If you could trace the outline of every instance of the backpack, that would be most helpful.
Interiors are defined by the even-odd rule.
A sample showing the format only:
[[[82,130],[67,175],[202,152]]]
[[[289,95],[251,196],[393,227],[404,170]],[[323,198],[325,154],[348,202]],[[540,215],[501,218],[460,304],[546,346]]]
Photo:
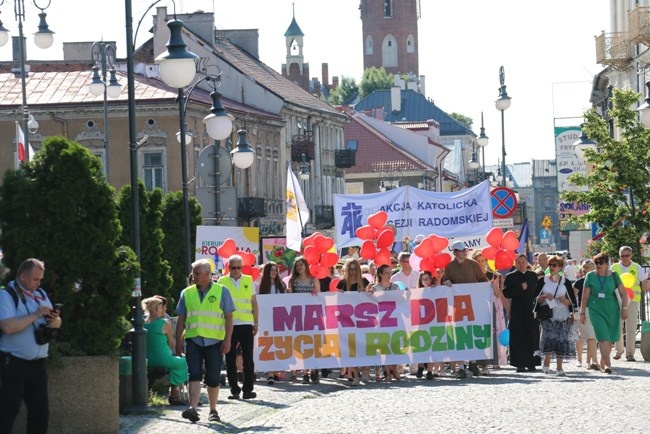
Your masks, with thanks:
[[[0,290],[7,291],[10,295],[13,301],[16,309],[18,308],[19,299],[16,290],[12,287],[10,291],[9,288],[2,286],[4,287],[0,287]],[[46,297],[46,293],[40,288],[37,288],[39,289],[35,290],[39,292],[41,296]],[[0,330],[0,336],[2,336],[2,330]]]

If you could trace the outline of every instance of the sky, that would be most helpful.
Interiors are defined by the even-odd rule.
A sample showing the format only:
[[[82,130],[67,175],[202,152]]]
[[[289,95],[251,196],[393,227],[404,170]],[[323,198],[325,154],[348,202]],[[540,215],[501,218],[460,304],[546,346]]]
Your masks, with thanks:
[[[457,112],[474,119],[473,131],[479,134],[482,111],[489,144],[485,150],[486,164],[496,164],[502,152],[501,115],[494,107],[499,87],[499,67],[504,66],[507,91],[512,100],[511,106],[504,114],[506,162],[511,163],[554,158],[554,126],[580,125],[582,113],[587,109],[592,78],[604,68],[595,63],[595,36],[604,31],[609,32],[609,2],[605,0],[547,0],[541,3],[516,0],[421,0],[421,17],[418,24],[420,74],[426,77],[426,96],[447,113]],[[321,79],[321,63],[329,63],[329,76],[352,77],[359,84],[363,73],[361,20],[358,8],[360,0],[329,0],[325,2],[310,0],[181,0],[176,2],[176,12],[187,13],[201,10],[215,13],[215,24],[218,29],[259,29],[260,59],[278,71],[286,58],[284,33],[291,22],[294,5],[297,22],[305,35],[303,53],[310,66],[310,75]],[[62,58],[62,42],[89,41],[117,41],[119,57],[125,57],[125,2],[110,0],[52,0],[47,12],[49,26],[55,33],[55,44],[48,50],[37,49],[30,39],[38,24],[38,10],[27,0],[24,31],[30,41],[27,47],[28,59],[44,60]],[[147,15],[138,34],[136,47],[148,40],[152,14],[156,7],[167,6],[170,14],[173,10],[172,0],[161,0]],[[0,8],[2,22],[14,37],[18,33],[12,2],[5,2]],[[131,0],[134,29],[152,0]],[[0,59],[11,60],[10,43],[0,49]]]

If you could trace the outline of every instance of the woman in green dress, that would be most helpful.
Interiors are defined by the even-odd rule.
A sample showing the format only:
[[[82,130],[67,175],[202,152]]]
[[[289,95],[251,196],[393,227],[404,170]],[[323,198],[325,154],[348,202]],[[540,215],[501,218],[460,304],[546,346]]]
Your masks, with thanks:
[[[180,397],[180,386],[186,383],[188,379],[188,369],[185,357],[174,356],[171,350],[175,348],[175,341],[172,325],[164,318],[165,312],[163,303],[161,299],[155,296],[146,299],[142,301],[142,307],[148,314],[144,326],[147,332],[146,342],[148,367],[160,367],[169,369],[169,373],[168,380],[171,386],[171,391],[168,400],[171,405],[187,405]]]
[[[587,314],[592,323],[601,353],[601,368],[608,374],[612,374],[610,354],[612,347],[612,343],[617,341],[620,336],[620,320],[627,318],[628,296],[620,278],[616,272],[609,271],[609,258],[605,253],[600,253],[593,258],[597,270],[589,272],[585,278],[580,310],[580,322],[585,325]]]

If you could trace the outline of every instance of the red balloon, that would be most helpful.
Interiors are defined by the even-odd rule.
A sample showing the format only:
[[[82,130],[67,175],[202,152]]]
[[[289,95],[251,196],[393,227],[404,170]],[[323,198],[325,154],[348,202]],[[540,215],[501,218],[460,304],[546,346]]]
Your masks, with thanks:
[[[440,252],[447,248],[449,244],[449,242],[447,238],[437,236],[437,235],[433,234],[426,237],[430,239],[431,239],[432,243],[433,250],[436,252]]]
[[[372,240],[367,240],[363,242],[363,243],[359,253],[360,256],[365,259],[370,260],[374,259],[376,254],[376,248]]]
[[[310,235],[303,240],[303,248],[312,245],[313,247],[315,237],[320,236],[318,235],[322,236],[323,235],[319,232],[314,232],[314,233]]]
[[[339,257],[337,253],[331,252],[326,252],[322,254],[320,258],[320,262],[321,266],[326,267],[331,267],[335,266],[339,259]]]
[[[391,228],[387,228],[378,233],[377,240],[377,248],[387,248],[391,246],[394,242],[395,236],[393,231]]]
[[[420,271],[429,271],[430,273],[434,273],[436,269],[436,267],[434,261],[434,257],[426,257],[428,258],[423,258],[421,262],[420,263]]]
[[[497,252],[499,249],[495,247],[490,246],[482,249],[482,256],[487,260],[494,260]]]
[[[384,265],[390,265],[391,261],[391,257],[390,252],[387,248],[381,248],[383,249],[378,249],[374,258],[374,261],[377,266]]]
[[[252,253],[248,252],[238,251],[239,252],[235,252],[242,257],[242,265],[245,266],[247,265],[252,266],[256,264],[257,262],[257,256]]]
[[[224,241],[224,243],[217,249],[217,253],[220,257],[224,258],[228,258],[236,253],[237,249],[237,248],[236,244],[234,240],[230,238],[229,238]]]
[[[368,217],[368,224],[375,229],[379,229],[383,227],[386,223],[388,219],[388,214],[384,211],[378,211]]]
[[[338,292],[338,290],[337,286],[341,279],[337,277],[338,278],[334,278],[330,281],[329,288],[328,288],[330,292]]]
[[[499,248],[501,245],[503,234],[502,229],[497,227],[492,227],[494,228],[490,229],[486,235],[486,240],[492,247]]]
[[[241,270],[242,274],[251,276],[252,274],[253,267],[249,265],[244,265]]]
[[[519,241],[514,231],[510,230],[503,235],[503,238],[501,244],[503,249],[513,251],[517,249],[519,246]]]
[[[319,274],[321,269],[323,268],[320,264],[316,263],[314,264],[310,264],[309,266],[309,270],[312,276],[315,277]]]
[[[434,260],[434,264],[436,268],[443,269],[452,261],[452,256],[448,253],[443,253],[438,255],[437,255]]]
[[[314,239],[314,246],[322,253],[328,252],[334,245],[334,241],[332,238],[323,236],[319,236]]]
[[[506,251],[502,249],[501,249],[496,253],[495,260],[495,266],[497,270],[502,270],[511,268],[513,264],[513,262],[509,257]]]
[[[507,250],[506,253],[509,259],[513,264],[517,256],[517,252],[516,252],[513,250]]]
[[[414,252],[419,256],[423,258],[426,258],[430,257],[436,253],[433,247],[433,241],[427,237],[419,244],[414,248]]]
[[[312,245],[311,245],[304,248],[303,255],[309,264],[315,264],[319,262],[320,258],[320,253],[316,247]]]
[[[373,227],[368,225],[364,225],[356,229],[355,234],[357,237],[363,240],[372,240],[374,239],[376,235],[376,231]]]
[[[634,292],[632,288],[625,288],[627,292],[629,298],[631,301],[634,297]]]

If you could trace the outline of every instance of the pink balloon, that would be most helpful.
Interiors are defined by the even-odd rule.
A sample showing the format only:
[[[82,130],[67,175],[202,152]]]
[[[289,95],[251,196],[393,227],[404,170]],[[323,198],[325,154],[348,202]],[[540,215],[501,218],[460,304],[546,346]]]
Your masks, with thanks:
[[[420,271],[420,263],[422,260],[422,258],[414,252],[409,258],[409,262],[413,270],[417,270]]]
[[[515,250],[519,247],[519,241],[514,231],[510,230],[503,235],[502,243],[501,241],[502,248],[506,250],[514,251]]]
[[[495,227],[491,228],[486,235],[486,240],[492,247],[499,248],[501,245],[502,240],[503,236],[503,232],[501,228]]]
[[[449,244],[449,242],[447,238],[437,236],[437,235],[433,234],[426,237],[430,239],[431,239],[432,243],[433,250],[436,252],[440,252],[447,248]]]
[[[378,211],[368,217],[368,224],[375,229],[379,229],[383,227],[386,223],[388,219],[388,214],[384,211]]]

